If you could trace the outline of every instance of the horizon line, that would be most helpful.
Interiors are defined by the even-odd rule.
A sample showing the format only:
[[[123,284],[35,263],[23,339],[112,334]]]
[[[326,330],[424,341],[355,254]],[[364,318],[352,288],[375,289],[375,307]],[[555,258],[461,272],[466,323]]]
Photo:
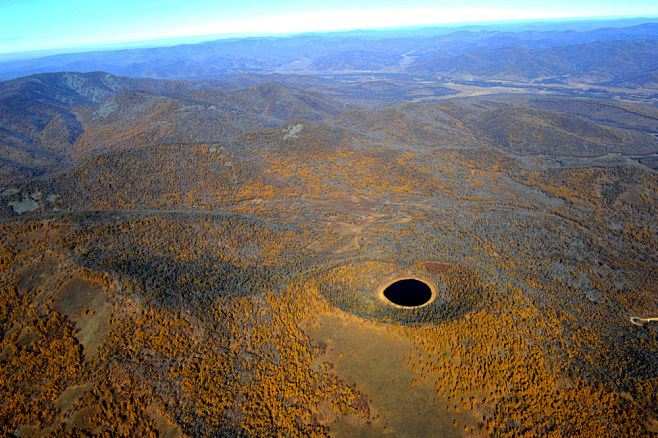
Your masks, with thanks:
[[[310,31],[284,32],[207,33],[165,37],[145,38],[80,46],[66,46],[58,48],[10,52],[0,52],[0,62],[28,60],[61,55],[144,49],[162,47],[172,47],[224,40],[258,38],[286,38],[298,36],[305,36],[335,34],[343,34],[361,32],[378,32],[411,30],[460,28],[474,26],[485,26],[509,24],[525,24],[566,21],[614,21],[627,19],[634,20],[658,20],[658,15],[609,15],[605,16],[568,16],[537,18],[537,17],[494,20],[478,20],[413,24],[394,26],[376,26]]]

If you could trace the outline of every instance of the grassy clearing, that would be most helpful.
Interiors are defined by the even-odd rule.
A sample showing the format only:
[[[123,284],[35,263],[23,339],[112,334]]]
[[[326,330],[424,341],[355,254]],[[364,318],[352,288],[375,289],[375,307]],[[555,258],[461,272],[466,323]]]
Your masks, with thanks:
[[[411,341],[388,333],[384,325],[370,323],[351,315],[331,313],[318,316],[314,327],[309,327],[305,330],[313,340],[327,344],[327,350],[320,360],[334,364],[333,371],[350,385],[355,385],[357,389],[368,394],[373,415],[379,419],[369,425],[342,417],[330,425],[331,435],[337,437],[364,437],[379,436],[385,433],[401,437],[434,436],[448,437],[461,435],[464,425],[474,426],[476,420],[464,412],[449,412],[446,399],[436,396],[436,390],[432,382],[421,380],[419,375],[402,361],[414,347]],[[454,427],[455,420],[458,427]]]
[[[109,329],[108,320],[112,307],[106,299],[102,287],[80,277],[76,272],[69,281],[64,283],[54,296],[53,305],[53,310],[63,314],[76,323],[76,337],[84,349],[85,359],[90,360],[105,340]]]

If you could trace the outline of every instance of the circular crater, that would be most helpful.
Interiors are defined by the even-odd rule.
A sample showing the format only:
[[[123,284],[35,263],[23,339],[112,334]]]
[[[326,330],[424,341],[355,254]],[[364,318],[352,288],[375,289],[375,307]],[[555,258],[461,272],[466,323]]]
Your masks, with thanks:
[[[394,307],[403,308],[416,308],[426,306],[435,300],[436,296],[436,290],[429,282],[413,277],[406,277],[393,280],[380,288],[379,293],[380,298]]]

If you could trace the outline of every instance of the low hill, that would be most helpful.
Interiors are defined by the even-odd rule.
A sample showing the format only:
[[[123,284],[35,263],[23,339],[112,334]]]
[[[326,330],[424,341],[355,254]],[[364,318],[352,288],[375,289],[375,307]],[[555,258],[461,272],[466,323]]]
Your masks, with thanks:
[[[167,81],[118,77],[105,73],[53,73],[0,82],[0,139],[3,160],[2,175],[5,180],[35,176],[67,166],[72,158],[81,159],[90,152],[108,150],[113,148],[158,143],[190,142],[226,140],[249,131],[276,126],[289,120],[300,119],[316,121],[335,116],[344,110],[345,104],[317,93],[282,84],[266,83],[235,90],[223,81],[213,80],[189,81]]]
[[[658,68],[655,60],[658,54],[658,40],[623,40],[598,42],[541,49],[527,48],[515,44],[494,48],[484,47],[465,53],[446,55],[441,51],[437,51],[418,60],[409,67],[409,71],[424,74],[438,74],[461,80],[486,79],[525,81],[537,79],[556,78],[567,83],[615,84],[630,80],[640,74],[645,75],[654,73]]]
[[[430,148],[459,148],[472,149],[485,146],[497,148],[522,155],[579,156],[598,156],[614,153],[626,155],[647,155],[658,151],[658,144],[651,131],[658,121],[656,113],[639,107],[627,107],[614,103],[580,99],[538,98],[479,98],[447,100],[439,103],[406,104],[376,111],[356,111],[348,112],[333,120],[334,124],[364,133],[377,139],[401,145],[415,144]]]

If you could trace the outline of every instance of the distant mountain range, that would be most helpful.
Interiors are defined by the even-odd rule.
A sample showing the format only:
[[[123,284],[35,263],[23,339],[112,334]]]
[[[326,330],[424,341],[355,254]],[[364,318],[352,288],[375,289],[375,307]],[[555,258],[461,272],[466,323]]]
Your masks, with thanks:
[[[260,38],[229,39],[168,47],[75,53],[0,63],[0,81],[36,73],[66,71],[88,72],[103,71],[122,76],[173,79],[193,79],[230,76],[243,73],[297,73],[301,74],[386,73],[425,74],[453,79],[542,80],[562,81],[569,74],[569,80],[595,84],[655,87],[658,68],[658,23],[648,20],[644,24],[600,21],[595,29],[592,22],[572,23],[568,26],[516,26],[484,28],[472,27],[450,31],[443,29],[427,29]],[[603,75],[599,71],[603,66],[606,71]]]

